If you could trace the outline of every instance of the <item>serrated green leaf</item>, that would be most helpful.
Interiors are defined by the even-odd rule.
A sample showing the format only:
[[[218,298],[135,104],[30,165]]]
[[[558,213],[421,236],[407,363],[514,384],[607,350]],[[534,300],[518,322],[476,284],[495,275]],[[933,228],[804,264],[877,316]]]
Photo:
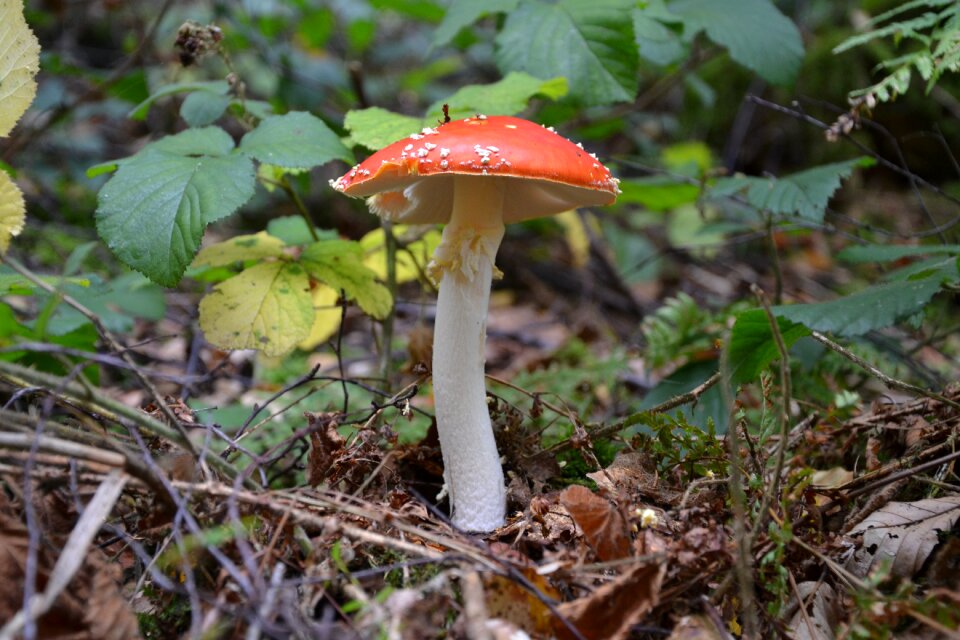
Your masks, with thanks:
[[[568,79],[571,96],[588,105],[600,105],[633,100],[638,87],[638,58],[637,47],[630,21],[623,19],[636,4],[631,0],[595,0],[588,2],[577,0],[561,0],[555,4],[547,4],[539,0],[524,0],[516,10],[510,13],[497,39],[497,65],[504,71],[522,71],[532,74],[551,77],[562,76]]]
[[[847,247],[837,254],[837,258],[848,263],[887,262],[899,260],[903,258],[920,256],[944,254],[960,254],[960,245],[927,245],[915,246],[893,245],[864,245]]]
[[[283,256],[284,242],[262,231],[255,234],[237,236],[225,241],[203,248],[197,255],[192,263],[192,267],[209,266],[225,266],[239,262],[269,258],[279,258]]]
[[[338,290],[343,289],[349,298],[355,299],[361,308],[370,315],[379,319],[386,317],[392,308],[392,299],[387,288],[376,282],[376,273],[363,264],[362,249],[358,243],[346,240],[326,240],[307,246],[301,256],[301,263],[311,276]]]
[[[418,133],[424,126],[423,120],[399,114],[377,107],[372,107],[365,109],[348,111],[344,120],[344,126],[349,131],[352,142],[372,150],[378,150],[413,133]]]
[[[665,67],[678,61],[686,55],[687,49],[678,34],[668,26],[650,16],[645,10],[634,9],[632,13],[634,32],[640,57],[658,66]]]
[[[208,341],[222,349],[257,349],[271,356],[278,356],[288,352],[308,336],[314,319],[314,311],[307,274],[300,265],[285,262],[260,263],[217,285],[200,303],[200,325]]]
[[[494,13],[504,13],[513,11],[520,0],[486,0],[482,3],[475,0],[453,0],[448,7],[440,24],[435,31],[432,43],[433,47],[441,46],[452,40],[461,29],[473,23],[482,16]]]
[[[958,274],[953,261],[947,261],[949,266],[938,270],[928,271],[924,277],[896,281],[874,285],[856,293],[826,302],[780,306],[773,309],[777,316],[802,324],[811,329],[834,333],[841,336],[857,336],[873,330],[890,326],[900,320],[920,312],[939,290],[944,282],[957,280]]]
[[[747,202],[755,208],[783,216],[794,215],[815,222],[822,222],[827,204],[834,193],[855,168],[871,166],[875,162],[867,156],[846,161],[816,167],[781,178],[732,177],[718,180],[710,190],[710,196],[727,196],[744,191]]]
[[[804,54],[802,38],[797,27],[769,0],[675,0],[667,5],[671,12],[683,18],[686,34],[690,37],[703,30],[712,41],[726,48],[734,60],[752,70],[769,82],[776,84],[789,84],[793,82],[800,68]]]
[[[204,136],[219,137],[214,131],[223,131],[213,127],[184,133],[199,133],[196,140],[171,136],[132,157],[122,161],[118,170],[99,192],[96,225],[101,237],[121,261],[163,286],[175,286],[198,250],[205,226],[232,213],[252,196],[254,188],[253,162],[241,155],[182,155],[163,150],[173,148],[183,151],[202,153],[199,149],[210,150],[211,145],[197,141]]]
[[[171,84],[163,87],[136,106],[128,113],[128,117],[135,120],[143,120],[146,116],[151,105],[158,100],[165,97],[179,93],[201,91],[222,95],[228,94],[230,88],[228,83],[222,79],[216,81],[192,82]]]
[[[340,159],[349,164],[353,163],[353,156],[336,135],[322,120],[306,112],[291,112],[287,114],[265,118],[254,130],[247,133],[241,141],[238,150],[262,162],[287,168],[299,168],[304,169],[318,166],[335,159]]]
[[[201,127],[211,124],[221,116],[232,101],[231,96],[205,91],[196,91],[189,94],[181,104],[180,115],[190,127]]]
[[[459,119],[479,113],[487,115],[514,115],[524,110],[532,97],[539,95],[555,100],[565,96],[568,90],[566,78],[560,77],[544,80],[522,72],[510,72],[502,80],[486,85],[471,85],[463,87],[446,99],[435,102],[427,111],[427,120],[438,119],[442,114],[443,103],[449,105],[449,114],[452,119]]]
[[[732,384],[743,384],[755,380],[768,365],[780,357],[779,351],[774,340],[768,316],[763,309],[752,309],[743,312],[738,315],[732,329],[727,349]],[[800,338],[810,334],[810,330],[806,327],[782,317],[777,317],[777,324],[787,350]]]
[[[152,142],[141,150],[140,154],[150,151],[159,151],[184,156],[226,156],[234,149],[234,142],[231,136],[220,127],[211,126],[192,129],[164,137]],[[127,163],[138,156],[136,156],[118,161],[118,164]]]

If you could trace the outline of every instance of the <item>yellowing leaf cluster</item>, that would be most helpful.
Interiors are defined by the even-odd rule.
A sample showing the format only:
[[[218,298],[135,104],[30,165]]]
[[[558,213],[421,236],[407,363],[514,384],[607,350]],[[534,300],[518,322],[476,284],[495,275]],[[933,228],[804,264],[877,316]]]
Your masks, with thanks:
[[[39,43],[24,19],[22,2],[12,0],[1,0],[0,5],[0,24],[4,25],[0,33],[0,136],[6,137],[32,102],[36,94],[36,82],[34,78],[39,69]],[[0,172],[0,253],[5,253],[12,237],[17,235],[22,230],[25,220],[25,204],[21,192],[6,173]]]
[[[200,303],[200,325],[211,343],[223,349],[256,349],[269,356],[283,355],[296,347],[311,349],[334,334],[340,325],[341,312],[337,304],[342,291],[347,299],[355,300],[364,311],[375,318],[383,318],[390,312],[393,302],[389,291],[377,281],[377,274],[363,264],[361,247],[358,243],[345,240],[322,240],[306,246],[298,257],[279,239],[264,232],[240,236],[208,247],[199,252],[193,263],[193,267],[225,267],[241,264],[242,271],[218,284]]]

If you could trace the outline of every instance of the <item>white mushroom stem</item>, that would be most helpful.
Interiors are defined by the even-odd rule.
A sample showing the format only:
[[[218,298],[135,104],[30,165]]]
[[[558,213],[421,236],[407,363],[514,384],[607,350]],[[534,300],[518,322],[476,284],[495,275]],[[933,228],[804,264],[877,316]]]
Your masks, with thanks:
[[[504,478],[487,407],[485,388],[485,353],[486,321],[495,257],[504,232],[502,213],[503,183],[498,177],[456,176],[452,216],[444,231],[430,267],[431,276],[439,282],[432,365],[436,418],[444,465],[444,477],[450,497],[452,522],[466,531],[490,531],[503,524],[505,512]]]

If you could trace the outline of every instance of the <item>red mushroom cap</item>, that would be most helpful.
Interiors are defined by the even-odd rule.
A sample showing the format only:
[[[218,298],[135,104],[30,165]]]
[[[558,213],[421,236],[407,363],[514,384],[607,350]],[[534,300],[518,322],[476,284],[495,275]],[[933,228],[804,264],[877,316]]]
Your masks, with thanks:
[[[371,208],[381,215],[404,223],[446,223],[451,215],[455,175],[481,175],[505,178],[503,218],[506,223],[557,213],[577,207],[612,204],[619,192],[618,181],[594,156],[549,128],[516,117],[479,115],[423,130],[378,151],[331,184],[337,190],[354,197],[378,196],[371,200]]]

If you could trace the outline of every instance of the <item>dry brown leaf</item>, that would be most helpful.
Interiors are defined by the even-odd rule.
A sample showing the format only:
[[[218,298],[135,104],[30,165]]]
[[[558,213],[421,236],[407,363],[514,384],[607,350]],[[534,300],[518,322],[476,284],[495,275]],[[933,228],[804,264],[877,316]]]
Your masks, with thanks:
[[[601,561],[606,562],[631,555],[629,537],[625,520],[619,510],[604,499],[594,494],[588,489],[579,485],[571,485],[560,494],[560,502],[571,515],[576,523],[582,530],[587,541],[594,550]]]
[[[91,637],[101,640],[135,640],[140,638],[138,621],[126,599],[122,595],[118,586],[121,578],[121,571],[118,564],[104,562],[94,555],[87,560],[99,559],[95,562],[89,562],[93,573],[91,580],[90,597],[87,601],[87,608],[83,620],[88,624]]]
[[[824,488],[830,489],[839,487],[849,482],[853,479],[853,472],[847,470],[842,467],[834,467],[827,470],[819,470],[814,472],[811,477],[811,484],[815,487],[823,489]]]
[[[668,640],[726,640],[730,637],[726,632],[718,629],[708,616],[702,615],[683,616],[674,628]]]
[[[832,640],[836,637],[834,631],[838,626],[842,613],[838,594],[829,584],[813,581],[808,581],[797,584],[797,590],[802,600],[807,606],[807,617],[800,611],[796,598],[792,601],[785,614],[787,616],[794,612],[788,624],[789,636],[795,640]]]
[[[604,470],[585,474],[596,482],[598,486],[616,495],[621,495],[633,500],[639,495],[661,504],[677,504],[681,501],[683,493],[662,486],[655,471],[655,465],[649,455],[634,451],[622,451],[617,454],[613,462]]]
[[[846,568],[859,577],[864,577],[882,562],[889,562],[892,575],[898,577],[912,577],[919,571],[937,544],[939,534],[950,530],[960,517],[960,496],[949,496],[941,498],[929,499],[912,502],[891,502],[870,515],[850,531],[850,535],[863,534],[862,545],[847,562]]]
[[[666,563],[638,565],[609,583],[598,588],[590,595],[559,605],[559,612],[577,628],[580,633],[589,640],[623,640],[629,637],[633,626],[639,623],[648,612],[658,603],[661,583],[666,569]],[[567,639],[573,637],[560,620],[554,619],[554,631],[560,639]]]
[[[530,633],[547,634],[551,629],[553,616],[549,608],[536,596],[513,579],[495,574],[482,574],[487,612],[490,617],[502,619]],[[554,600],[560,600],[560,593],[550,585],[544,576],[539,575],[533,567],[519,567],[518,571],[545,596]]]
[[[322,483],[328,478],[334,461],[343,451],[347,440],[337,432],[338,422],[335,414],[325,413],[305,413],[311,431],[310,435],[311,449],[307,460],[308,482],[312,487]]]

